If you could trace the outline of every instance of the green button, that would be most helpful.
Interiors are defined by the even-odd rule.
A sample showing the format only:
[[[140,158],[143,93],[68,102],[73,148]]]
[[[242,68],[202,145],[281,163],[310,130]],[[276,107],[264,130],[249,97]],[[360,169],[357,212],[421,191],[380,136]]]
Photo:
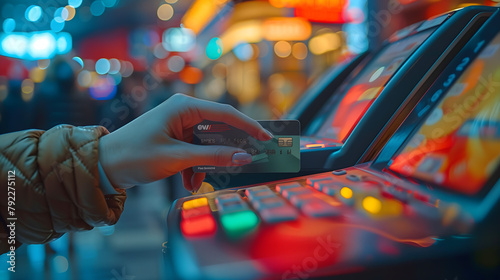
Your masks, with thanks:
[[[253,231],[258,224],[259,220],[257,216],[253,211],[249,210],[244,210],[246,211],[242,211],[225,214],[222,215],[221,220],[222,225],[228,236],[232,238],[239,238]]]

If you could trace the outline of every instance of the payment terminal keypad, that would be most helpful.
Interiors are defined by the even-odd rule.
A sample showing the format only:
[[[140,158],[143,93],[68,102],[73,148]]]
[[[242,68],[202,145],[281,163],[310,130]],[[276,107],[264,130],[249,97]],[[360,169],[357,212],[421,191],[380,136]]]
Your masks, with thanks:
[[[356,216],[370,220],[376,219],[381,220],[409,215],[414,217],[421,213],[425,216],[433,215],[439,217],[439,212],[436,206],[436,200],[427,195],[422,194],[394,185],[372,176],[358,172],[330,172],[306,177],[294,181],[264,185],[213,193],[209,196],[211,201],[206,197],[192,199],[183,202],[181,214],[183,231],[187,237],[203,237],[212,236],[218,232],[232,238],[241,238],[258,231],[260,227],[267,227],[284,223],[292,223],[309,219],[329,219],[333,221],[338,221],[343,218]]]

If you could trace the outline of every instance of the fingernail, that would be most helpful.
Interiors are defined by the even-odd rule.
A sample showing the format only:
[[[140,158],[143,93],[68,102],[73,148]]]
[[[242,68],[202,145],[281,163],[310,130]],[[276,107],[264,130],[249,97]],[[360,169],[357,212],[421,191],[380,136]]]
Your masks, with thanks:
[[[238,153],[233,154],[232,161],[234,164],[238,164],[240,165],[244,164],[248,164],[252,162],[252,157],[251,155],[247,153],[240,152]]]
[[[274,139],[274,135],[266,129],[265,130],[265,131],[268,137],[269,137],[268,140],[272,139],[273,137]]]

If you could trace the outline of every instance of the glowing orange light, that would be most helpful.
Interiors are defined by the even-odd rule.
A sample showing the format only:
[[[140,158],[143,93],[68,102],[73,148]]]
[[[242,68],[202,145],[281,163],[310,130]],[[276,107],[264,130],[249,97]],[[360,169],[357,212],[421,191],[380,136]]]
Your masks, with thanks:
[[[376,214],[380,212],[382,208],[382,204],[380,200],[374,197],[370,196],[363,198],[362,204],[363,208],[368,212],[372,214]]]
[[[350,188],[346,187],[343,187],[340,191],[341,196],[347,199],[348,199],[352,198],[353,194],[353,192]]]
[[[306,148],[324,148],[325,146],[325,144],[306,144]]]
[[[184,68],[179,74],[180,80],[187,84],[195,84],[199,83],[202,79],[203,78],[203,74],[201,70],[195,67],[187,66],[189,67]]]
[[[312,28],[310,23],[306,19],[293,17],[279,17],[275,18],[270,18],[262,22],[262,28],[263,36],[266,40],[273,41],[285,40],[292,41],[299,41],[306,40],[310,37]]]

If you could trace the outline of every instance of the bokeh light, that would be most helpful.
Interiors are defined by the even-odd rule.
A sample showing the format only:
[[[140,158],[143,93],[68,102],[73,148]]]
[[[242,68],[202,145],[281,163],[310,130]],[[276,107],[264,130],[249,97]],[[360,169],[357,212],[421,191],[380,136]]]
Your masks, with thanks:
[[[103,3],[99,0],[97,0],[93,2],[90,7],[90,11],[93,16],[100,16],[104,13],[105,9],[105,7]]]
[[[67,5],[63,10],[61,13],[62,18],[66,21],[69,21],[73,19],[76,13],[75,8],[69,5]]]
[[[119,73],[121,65],[119,60],[114,58],[113,58],[109,60],[110,66],[108,73],[112,74],[116,74]]]
[[[93,82],[89,89],[89,94],[90,92],[91,97],[97,100],[108,100],[113,98],[116,94],[117,89],[116,86],[114,79],[106,75],[107,76],[98,76]]]
[[[173,4],[178,2],[178,0],[165,0],[166,3]]]
[[[199,69],[195,67],[189,66],[188,66],[182,70],[179,74],[180,79],[185,83],[190,84],[196,84],[200,82],[203,78],[203,72]]]
[[[28,21],[35,22],[39,20],[41,18],[42,14],[42,10],[40,6],[34,5],[32,5],[27,8],[25,13],[25,17]]]
[[[73,60],[79,64],[81,70],[82,68],[83,70],[84,64],[84,60],[83,62],[82,58],[76,56],[71,59]]]
[[[50,60],[48,59],[41,59],[43,60],[38,60],[38,64],[37,62],[39,68],[42,69],[47,69],[50,64]]]
[[[59,273],[63,273],[67,271],[69,267],[69,263],[67,258],[59,255],[59,256],[54,257],[53,262],[55,272]]]
[[[120,72],[122,76],[126,78],[132,75],[134,71],[134,67],[132,63],[128,61],[122,61],[121,64]]]
[[[179,56],[173,56],[167,60],[167,65],[170,71],[175,72],[179,72],[184,68],[185,64],[185,62],[183,58]]]
[[[50,24],[50,26],[51,30],[55,32],[59,32],[63,30],[65,25],[65,21],[59,22],[55,19],[53,19]]]
[[[309,42],[309,48],[311,52],[312,53],[316,55],[320,55],[330,51],[332,51],[336,50],[340,48],[342,44],[342,39],[340,35],[336,33],[330,32],[313,37]]]
[[[83,70],[78,74],[77,79],[78,84],[82,87],[87,88],[91,85],[92,80],[92,76],[90,72],[86,70]]]
[[[296,43],[295,43],[292,48],[292,54],[295,58],[299,60],[303,60],[307,57],[308,51],[307,47],[304,43],[300,42]]]
[[[233,52],[238,59],[242,61],[247,61],[251,59],[254,55],[254,50],[250,44],[246,43],[240,43],[242,44],[238,44],[233,50]]]
[[[170,52],[166,51],[162,43],[158,43],[155,47],[154,46],[153,53],[156,58],[163,59],[167,57],[169,53]]]
[[[16,23],[14,19],[10,18],[8,18],[4,20],[3,25],[3,29],[5,33],[9,33],[14,31],[16,27]]]
[[[68,0],[68,5],[73,6],[71,7],[77,8],[81,6],[82,2],[82,0]]]
[[[172,6],[168,4],[163,4],[158,8],[157,13],[158,18],[163,21],[166,21],[172,18],[174,14],[174,10]]]
[[[288,57],[291,53],[292,52],[292,48],[289,42],[285,41],[277,41],[274,46],[274,50],[275,54],[279,57],[284,58]]]
[[[31,80],[35,83],[40,83],[44,81],[46,76],[46,74],[45,70],[38,67],[33,67],[35,68],[31,69],[29,75]]]
[[[63,19],[63,14],[64,8],[62,7],[58,8],[54,13],[54,20],[59,23],[61,23],[65,21],[64,17]]]
[[[115,0],[101,0],[104,6],[108,8],[114,7],[117,3],[119,1]]]
[[[30,79],[24,79],[21,85],[22,95],[22,99],[27,102],[28,101],[29,101],[33,98],[34,88],[34,82]]]
[[[214,60],[218,59],[222,54],[223,48],[222,42],[220,38],[214,37],[216,38],[212,38],[209,42],[206,49],[206,54],[209,59]]]
[[[95,69],[98,74],[103,75],[109,72],[111,66],[109,60],[105,59],[106,58],[102,58],[98,60],[95,65]]]

